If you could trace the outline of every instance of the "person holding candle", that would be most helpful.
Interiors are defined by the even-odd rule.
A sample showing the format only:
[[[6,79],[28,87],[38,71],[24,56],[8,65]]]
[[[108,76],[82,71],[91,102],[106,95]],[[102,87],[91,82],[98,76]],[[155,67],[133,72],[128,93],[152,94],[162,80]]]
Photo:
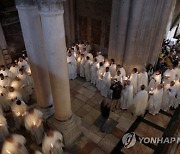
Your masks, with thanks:
[[[101,52],[97,52],[97,54],[96,58],[98,63],[103,62],[104,62],[104,56],[101,55]]]
[[[133,114],[136,116],[144,116],[144,114],[146,110],[148,103],[148,94],[146,90],[145,91],[145,86],[143,85],[142,84],[141,89],[135,96],[133,100]]]
[[[180,61],[178,65],[174,70],[175,74],[175,80],[179,80],[180,78]]]
[[[133,90],[134,96],[137,92],[138,87],[137,89],[138,86],[138,75],[137,68],[134,68],[132,71],[132,73],[130,77],[131,84],[133,85]]]
[[[83,77],[84,79],[85,75],[84,64],[85,64],[86,60],[85,56],[83,55],[85,54],[81,54],[81,58],[80,67],[80,77]]]
[[[120,71],[123,79],[126,77],[126,72],[122,65],[118,64],[117,67],[117,71]]]
[[[99,65],[100,66],[98,70],[97,71],[97,77],[96,82],[96,86],[99,91],[101,90],[102,82],[103,75],[105,71],[105,67],[104,67],[102,62],[100,62]]]
[[[150,114],[154,115],[158,113],[159,113],[159,112],[161,108],[162,101],[163,95],[163,85],[159,84],[156,89],[152,90],[151,91],[150,96],[151,94],[149,101],[149,110],[148,108]]]
[[[104,74],[103,73],[102,84],[101,91],[100,92],[102,96],[107,97],[108,93],[109,94],[111,83],[111,75],[109,69],[109,67],[106,67],[106,70]]]
[[[94,58],[94,62],[91,66],[91,83],[95,85],[96,83],[97,75],[97,71],[99,67],[99,63],[97,62],[97,58]]]
[[[27,108],[28,108],[26,104],[22,101],[20,100],[18,100],[12,104],[11,108],[13,115],[15,123],[15,127],[16,129],[20,129],[20,126],[23,125],[24,121],[24,118],[27,112]]]
[[[1,72],[0,77],[0,86],[6,88],[8,88],[9,87],[11,82],[11,78],[10,78],[6,76],[4,76]]]
[[[25,127],[31,134],[33,140],[34,140],[36,144],[40,145],[42,142],[43,137],[44,133],[44,130],[42,118],[43,115],[42,112],[36,109],[30,109],[25,118]]]
[[[170,83],[170,82],[175,80],[175,72],[172,66],[170,67],[164,72],[163,76],[163,80],[164,84],[166,84]]]
[[[118,70],[116,75],[114,76],[114,80],[115,79],[123,84],[123,77],[120,71]]]
[[[176,89],[176,93],[174,101],[172,105],[172,107],[176,109],[180,103],[180,79],[178,80],[176,80],[175,83]]]
[[[19,69],[18,65],[14,62],[12,66],[11,66],[9,71],[11,72],[11,79],[14,79],[19,73]]]
[[[67,59],[68,67],[69,75],[69,79],[74,80],[77,76],[77,64],[74,56],[72,54],[70,50],[68,53]]]
[[[138,74],[138,91],[140,91],[141,87],[141,85],[144,85],[146,88],[148,85],[148,75],[145,68],[143,68],[141,72],[141,73]]]
[[[116,67],[115,60],[113,59],[111,59],[110,65],[109,69],[112,77],[114,77],[116,74]],[[122,83],[122,82],[121,81],[121,83]]]
[[[8,136],[6,139],[6,140],[3,145],[1,154],[28,154],[28,152],[25,146],[26,140],[22,135],[15,134]]]
[[[6,119],[1,113],[0,115],[0,142],[3,142],[5,139],[9,134],[7,123]]]
[[[152,87],[154,90],[161,82],[161,75],[160,71],[156,71],[155,74],[153,74],[149,83],[147,90],[150,91]]]
[[[91,79],[91,73],[90,68],[91,70],[91,65],[92,61],[91,61],[89,56],[87,56],[86,59],[86,61],[84,65],[85,77],[85,78],[88,83]]]
[[[27,69],[25,68],[29,65],[26,60],[25,60],[21,57],[20,56],[18,63],[19,69],[22,68]]]
[[[64,146],[63,141],[63,137],[61,133],[57,131],[50,130],[49,129],[47,133],[46,133],[42,143],[42,148],[43,154],[62,154],[63,152],[63,148]]]

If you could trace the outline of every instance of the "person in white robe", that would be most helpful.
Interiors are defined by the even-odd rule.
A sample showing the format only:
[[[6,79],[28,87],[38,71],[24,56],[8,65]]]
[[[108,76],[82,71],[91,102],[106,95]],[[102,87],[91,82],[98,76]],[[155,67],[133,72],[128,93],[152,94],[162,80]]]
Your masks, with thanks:
[[[141,85],[145,85],[146,89],[148,85],[148,75],[145,69],[142,69],[142,72],[138,74],[138,91],[140,91],[141,87]]]
[[[97,77],[96,82],[96,86],[99,91],[101,91],[102,81],[103,75],[105,71],[105,67],[104,67],[102,62],[100,62],[99,65],[100,66],[98,70],[97,71]]]
[[[155,89],[161,82],[161,75],[160,71],[156,71],[155,74],[154,73],[151,77],[151,79],[148,86],[147,90],[150,91],[151,89]]]
[[[43,154],[62,154],[63,152],[63,148],[64,146],[63,141],[63,137],[61,133],[57,131],[49,130],[48,131],[43,140],[42,144],[42,148]]]
[[[83,47],[83,50],[81,50],[81,53],[85,55],[86,57],[88,53],[88,52],[85,47],[84,49]]]
[[[114,77],[116,74],[116,67],[115,60],[113,59],[111,59],[110,65],[109,69],[112,77]],[[122,83],[122,82],[121,81],[121,83]]]
[[[180,62],[177,67],[174,69],[175,75],[175,80],[179,80],[180,78]]]
[[[90,71],[92,62],[88,56],[86,58],[86,61],[84,65],[85,77],[85,78],[88,83],[91,79],[91,69]]]
[[[91,61],[93,61],[93,57],[92,53],[87,53],[86,58],[88,56],[89,57]]]
[[[6,118],[2,115],[0,113],[0,142],[3,142],[5,139],[9,134],[7,123]]]
[[[171,81],[170,84],[166,84],[164,88],[163,99],[161,107],[162,110],[167,111],[172,104],[173,106],[173,103],[175,99],[176,93],[176,89],[175,82],[173,81]]]
[[[109,67],[106,67],[106,70],[104,74],[103,75],[102,81],[101,90],[100,92],[102,96],[107,97],[110,91],[111,81],[111,74],[109,70]]]
[[[9,70],[11,73],[11,78],[14,79],[19,73],[19,69],[18,64],[17,66],[15,62],[10,68],[10,70]]]
[[[107,59],[105,59],[104,62],[104,66],[105,68],[110,66],[109,60]]]
[[[11,108],[13,115],[15,123],[15,127],[16,129],[20,129],[20,126],[24,124],[24,118],[27,112],[27,108],[28,108],[26,104],[22,101],[20,100],[15,101],[12,105]]]
[[[7,94],[7,100],[4,104],[4,110],[7,111],[9,110],[13,102],[19,100],[23,100],[22,97],[21,93],[13,88],[14,87],[9,87],[9,92]]]
[[[74,57],[71,52],[68,52],[67,61],[68,64],[69,78],[70,79],[74,80],[77,76],[77,63]]]
[[[117,71],[120,71],[123,78],[127,77],[126,76],[126,72],[122,65],[118,64],[117,67]]]
[[[81,54],[81,58],[80,67],[80,77],[83,77],[84,79],[85,75],[84,64],[85,64],[86,60],[85,56],[83,55],[85,54]]]
[[[3,145],[2,149],[1,154],[28,154],[28,152],[25,146],[26,140],[24,136],[16,134],[12,134],[11,136],[7,137],[7,138]]]
[[[117,71],[117,73],[113,78],[117,80],[118,81],[120,81],[123,86],[123,77],[120,71]]]
[[[104,62],[104,56],[101,55],[101,52],[98,52],[96,58],[98,63],[103,62]]]
[[[180,79],[175,81],[176,93],[174,101],[172,105],[172,107],[176,109],[180,103]]]
[[[125,86],[122,92],[121,103],[121,109],[125,110],[129,108],[132,104],[133,100],[133,86],[131,85],[131,81],[129,80],[127,80],[127,84],[125,84]]]
[[[8,110],[7,107],[7,97],[8,89],[4,88],[0,86],[0,104],[1,108],[3,111],[7,111]]]
[[[44,134],[44,130],[42,118],[43,116],[42,112],[36,109],[30,109],[28,113],[26,114],[25,121],[25,127],[31,134],[33,141],[35,141],[36,144],[39,145],[43,142],[42,141]]]
[[[82,42],[80,42],[78,46],[80,51],[83,51],[84,47],[85,49],[85,44]]]
[[[87,52],[90,52],[92,49],[90,44],[88,43],[90,42],[86,42],[86,48]]]
[[[95,85],[96,83],[97,75],[97,71],[99,67],[99,63],[98,63],[96,58],[94,58],[94,62],[91,66],[91,83]]]
[[[26,60],[25,60],[21,57],[20,56],[18,63],[19,68],[24,68],[25,70],[28,65],[29,65]]]
[[[2,65],[1,68],[0,73],[4,75],[4,77],[10,77],[11,76],[11,72],[8,70],[9,69],[4,66],[6,65]]]
[[[134,96],[137,92],[138,88],[138,77],[137,68],[134,68],[131,75],[129,81],[130,79],[132,86],[133,84],[133,90]]]
[[[8,88],[9,87],[11,82],[11,78],[8,77],[3,75],[4,74],[0,74],[0,86],[6,88]]]
[[[154,115],[158,114],[161,108],[163,95],[163,86],[160,84],[159,84],[156,89],[152,90],[148,93],[150,93],[150,98],[148,104],[149,102],[149,106],[148,109],[150,114]]]
[[[145,89],[145,87],[143,84],[141,87],[141,91],[138,92],[135,96],[133,100],[133,108],[134,112],[133,110],[133,115],[138,116],[144,116],[144,114],[148,105],[148,93]]]
[[[165,71],[163,75],[163,82],[165,85],[169,83],[170,83],[170,82],[175,80],[175,72],[173,68],[174,67],[171,67]]]

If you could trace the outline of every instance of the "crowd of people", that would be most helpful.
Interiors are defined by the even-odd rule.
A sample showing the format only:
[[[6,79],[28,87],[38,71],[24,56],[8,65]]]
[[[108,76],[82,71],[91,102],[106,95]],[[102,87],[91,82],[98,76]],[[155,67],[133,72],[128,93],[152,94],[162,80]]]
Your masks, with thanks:
[[[28,57],[23,56],[18,59],[9,69],[3,65],[1,66],[0,73],[0,142],[4,142],[3,144],[1,154],[27,154],[28,152],[25,146],[26,141],[25,137],[19,134],[10,134],[9,132],[8,123],[5,116],[7,112],[11,111],[14,119],[15,126],[14,130],[18,130],[22,127],[25,127],[28,133],[30,133],[33,141],[35,143],[38,145],[42,145],[42,150],[43,154],[48,154],[57,153],[59,154],[63,152],[63,147],[64,147],[62,134],[58,131],[48,130],[45,135],[43,124],[43,114],[40,110],[32,108],[29,106],[29,100],[33,92],[33,81],[31,75],[31,71],[29,66]],[[37,154],[42,152],[36,151]]]
[[[69,79],[71,80],[76,79],[78,75],[83,78],[88,82],[91,82],[98,89],[102,96],[111,99],[111,110],[114,111],[120,108],[124,110],[130,109],[134,115],[139,116],[143,116],[146,110],[153,115],[157,114],[161,110],[167,111],[170,107],[177,108],[180,102],[180,64],[177,53],[174,49],[174,46],[168,46],[167,43],[163,44],[162,53],[161,53],[156,67],[150,64],[140,70],[133,68],[131,74],[127,75],[125,70],[122,65],[116,64],[114,59],[106,59],[99,51],[95,57],[91,52],[91,47],[88,42],[86,44],[82,42],[78,44],[73,44],[73,46],[67,50],[67,59],[69,74]]]

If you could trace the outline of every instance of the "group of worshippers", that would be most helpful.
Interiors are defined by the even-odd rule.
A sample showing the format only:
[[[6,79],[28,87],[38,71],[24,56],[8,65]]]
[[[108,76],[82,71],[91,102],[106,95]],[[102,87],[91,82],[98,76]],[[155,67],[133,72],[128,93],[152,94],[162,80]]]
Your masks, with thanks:
[[[135,115],[139,116],[144,114],[147,109],[152,115],[156,114],[161,110],[167,111],[170,107],[177,108],[180,102],[180,64],[178,59],[178,64],[176,67],[172,66],[167,67],[164,71],[159,70],[155,70],[153,66],[151,65],[138,71],[137,68],[134,68],[129,76],[126,75],[126,71],[122,66],[118,64],[116,65],[114,59],[109,60],[104,58],[99,52],[96,57],[93,57],[89,43],[84,44],[80,43],[73,46],[67,50],[67,59],[69,75],[70,80],[77,78],[77,73],[80,77],[85,78],[86,81],[90,82],[97,87],[102,96],[107,97],[111,97],[112,101],[111,106],[111,110],[114,110],[120,108],[124,110],[131,109]]]
[[[38,145],[42,144],[42,150],[43,154],[58,154],[63,152],[62,148],[64,147],[63,142],[63,138],[61,133],[57,131],[49,130],[44,136],[43,117],[43,113],[37,109],[35,109],[28,107],[29,100],[33,92],[33,81],[31,76],[31,72],[28,60],[28,57],[22,56],[12,64],[12,65],[9,69],[3,65],[1,66],[0,71],[0,142],[4,142],[1,153],[4,154],[27,154],[28,152],[25,146],[26,140],[22,135],[16,134],[9,134],[8,123],[5,117],[7,112],[11,111],[14,119],[15,126],[14,130],[18,130],[22,127],[25,127],[27,131],[31,134],[32,140]]]

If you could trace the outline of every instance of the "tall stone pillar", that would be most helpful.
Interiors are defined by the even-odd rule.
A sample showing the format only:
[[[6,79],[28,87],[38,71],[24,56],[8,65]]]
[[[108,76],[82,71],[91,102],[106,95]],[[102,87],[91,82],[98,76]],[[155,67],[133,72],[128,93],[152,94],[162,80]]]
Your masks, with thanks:
[[[156,61],[161,49],[163,37],[166,31],[165,28],[167,24],[172,7],[174,3],[174,0],[132,0],[113,0],[112,15],[111,19],[110,42],[109,55],[108,53],[109,58],[114,58],[118,63],[123,64],[128,73],[130,73],[133,67],[137,67],[139,69],[146,66],[146,64],[150,63],[155,64]]]
[[[2,27],[1,22],[0,25],[0,48],[2,49],[6,49],[7,48],[7,44],[6,41]]]
[[[55,111],[55,116],[48,121],[49,125],[57,129],[62,132],[64,139],[66,147],[67,146],[71,145],[74,141],[81,133],[79,127],[80,121],[73,113],[72,115],[70,96],[70,91],[68,74],[68,70],[66,52],[65,37],[63,12],[64,14],[63,5],[63,0],[55,0],[51,1],[47,0],[37,0],[41,17],[42,26],[45,44],[46,55],[48,58],[48,67],[49,73],[52,92],[53,100]]]
[[[53,105],[52,102],[52,96],[49,77],[47,65],[47,60],[45,54],[44,44],[42,31],[40,19],[37,6],[34,5],[33,0],[17,0],[16,2],[16,6],[18,10],[19,17],[23,35],[24,39],[25,45],[30,63],[30,67],[32,71],[32,76],[34,83],[35,92],[37,99],[37,104],[40,110],[42,110],[45,119],[53,115],[54,111]]]

